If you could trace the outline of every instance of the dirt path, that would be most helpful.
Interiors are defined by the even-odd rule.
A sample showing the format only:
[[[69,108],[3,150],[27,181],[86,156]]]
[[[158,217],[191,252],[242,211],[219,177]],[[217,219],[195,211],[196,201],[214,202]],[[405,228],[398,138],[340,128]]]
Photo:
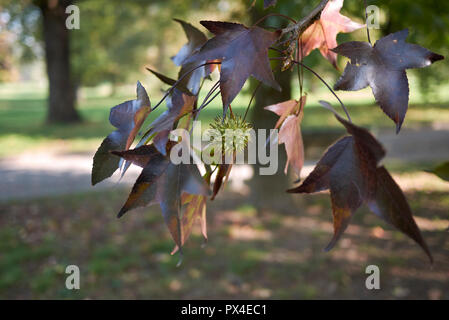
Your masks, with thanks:
[[[71,154],[37,153],[30,153],[11,158],[0,159],[0,201],[15,199],[31,198],[43,196],[65,194],[89,190],[93,191],[108,188],[118,187],[118,174],[94,187],[90,186],[90,174],[92,163],[92,154],[75,155]],[[390,132],[386,133],[381,131],[375,133],[387,150],[387,161],[393,161],[397,160],[408,162],[429,162],[444,161],[449,159],[449,127],[439,127],[441,128],[407,129],[403,129],[398,136]],[[250,166],[236,166],[230,179],[234,189],[245,188],[244,181],[252,177],[252,170]],[[119,185],[129,185],[134,182],[140,171],[138,167],[132,167]],[[313,167],[314,161],[309,161],[305,167],[303,174],[307,174]],[[281,170],[284,164],[280,164]]]

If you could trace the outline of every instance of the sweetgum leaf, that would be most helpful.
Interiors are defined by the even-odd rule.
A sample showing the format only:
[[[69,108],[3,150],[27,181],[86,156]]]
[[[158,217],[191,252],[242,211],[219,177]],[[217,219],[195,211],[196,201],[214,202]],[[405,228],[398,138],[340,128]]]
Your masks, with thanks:
[[[292,100],[287,101],[266,107],[265,109],[273,112],[280,116],[280,117],[275,126],[275,130],[280,126],[278,141],[280,145],[284,142],[287,155],[287,160],[284,172],[287,173],[288,167],[290,164],[299,178],[299,176],[304,163],[304,149],[300,126],[303,115],[302,111],[306,101],[306,96],[303,96],[300,101]]]
[[[187,37],[188,41],[172,59],[177,66],[181,66],[178,77],[179,79],[189,72],[181,81],[181,85],[189,90],[194,95],[198,95],[202,79],[208,76],[214,69],[215,65],[209,65],[201,67],[192,72],[189,71],[193,70],[196,66],[206,62],[206,59],[200,63],[194,62],[186,62],[187,58],[191,56],[195,52],[199,50],[202,45],[208,40],[206,36],[200,30],[188,23],[179,19],[175,19],[176,22],[180,23]]]
[[[142,124],[151,109],[150,101],[144,87],[138,81],[137,86],[137,99],[128,101],[111,108],[109,119],[110,123],[117,129],[106,137],[97,151],[94,157],[91,178],[92,186],[103,180],[111,176],[118,168],[120,163],[120,159],[109,152],[116,150],[123,150],[129,148]]]
[[[181,224],[181,229],[182,239],[181,244],[184,245],[191,233],[195,220],[199,220],[201,227],[201,231],[204,238],[207,242],[208,237],[207,234],[206,209],[206,204],[207,200],[206,196],[202,195],[197,195],[185,193],[181,196],[182,205],[186,205],[182,215]],[[211,173],[207,171],[203,178],[209,186]],[[176,245],[172,252],[172,254],[176,253],[180,248]]]
[[[222,60],[220,75],[220,87],[225,114],[230,104],[241,90],[247,79],[251,76],[264,83],[276,89],[281,90],[279,85],[275,80],[270,65],[268,57],[268,48],[278,40],[280,36],[280,32],[271,32],[256,26],[249,28],[241,24],[225,22],[207,21],[200,21],[203,26],[216,35],[203,45],[199,51],[186,60],[186,63],[196,63],[197,66],[203,61],[218,60]]]
[[[164,112],[149,125],[150,129],[151,129],[147,135],[149,137],[157,133],[155,140],[155,145],[159,152],[165,155],[166,153],[166,146],[170,132],[173,128],[176,121],[186,114],[192,111],[196,98],[193,96],[182,93],[181,91],[175,88],[172,93],[167,99],[167,110]]]
[[[137,179],[127,200],[117,216],[120,217],[130,210],[136,208],[159,203],[165,222],[168,227],[173,239],[178,247],[182,247],[182,234],[180,220],[181,194],[186,193],[198,195],[208,196],[210,192],[208,184],[201,176],[200,172],[195,164],[180,164],[176,165],[171,162],[169,158],[161,154],[154,148],[149,147],[145,150],[148,152],[148,161]],[[143,155],[145,148],[140,147],[138,151],[132,150],[115,154],[120,154],[125,158],[132,159],[141,165],[145,163]]]
[[[182,239],[181,244],[184,245],[191,233],[195,220],[199,220],[201,225],[201,230],[203,237],[207,240],[206,213],[206,197],[202,195],[193,195],[184,193],[182,197],[182,205],[186,205],[181,220],[181,229]],[[180,249],[176,244],[174,249],[173,249],[171,254],[175,253]]]
[[[160,80],[164,83],[170,86],[174,86],[175,85],[177,81],[156,71],[146,67],[146,71],[147,70],[157,77]],[[193,95],[191,91],[187,88],[185,83],[182,81],[176,85],[176,87],[177,89],[184,93],[188,95]]]
[[[428,256],[432,264],[433,259],[429,249],[422,236],[412,214],[411,209],[402,191],[384,167],[380,167],[376,170],[377,184],[375,199],[367,203],[372,212],[394,226],[419,244]]]
[[[140,167],[145,168],[149,161],[160,153],[155,147],[154,145],[145,145],[131,150],[121,151],[112,151],[111,153],[120,157]]]
[[[403,193],[384,167],[378,167],[379,162],[385,155],[385,151],[378,141],[366,130],[347,121],[336,115],[337,119],[343,124],[350,135],[342,138],[335,143],[327,150],[314,169],[299,187],[287,191],[291,193],[313,193],[330,189],[331,200],[334,222],[334,236],[325,250],[330,250],[335,244],[347,227],[354,212],[363,204],[367,204],[372,211],[414,240],[421,246],[432,261],[430,253],[412,216],[410,208]]]
[[[396,131],[399,132],[405,117],[408,108],[409,92],[408,80],[405,70],[411,68],[420,68],[428,66],[436,61],[444,59],[444,57],[415,44],[411,44],[404,42],[408,35],[408,30],[406,29],[401,31],[391,34],[379,40],[372,47],[369,43],[363,42],[350,42],[344,43],[331,50],[337,53],[347,57],[351,60],[347,65],[342,76],[337,82],[335,86],[335,90],[345,90],[354,91],[362,89],[369,85],[371,87],[376,100],[382,109],[396,124]]]
[[[212,195],[211,200],[214,200],[216,196],[220,190],[224,182],[226,182],[228,178],[232,168],[232,164],[226,164],[224,163],[219,165],[218,171],[214,182]]]
[[[204,33],[199,30],[195,27],[188,23],[179,19],[173,19],[177,22],[180,23],[187,37],[188,41],[175,56],[171,58],[174,63],[178,66],[182,66],[185,60],[196,50],[200,47],[208,40]]]
[[[312,50],[319,49],[323,57],[330,61],[335,68],[337,68],[337,54],[329,49],[337,47],[337,34],[341,32],[348,33],[364,27],[364,25],[354,22],[349,18],[340,14],[340,11],[343,5],[343,0],[330,0],[326,5],[321,13],[320,18],[316,21],[301,35],[300,39],[302,47],[302,52],[298,49],[298,60],[309,55]]]

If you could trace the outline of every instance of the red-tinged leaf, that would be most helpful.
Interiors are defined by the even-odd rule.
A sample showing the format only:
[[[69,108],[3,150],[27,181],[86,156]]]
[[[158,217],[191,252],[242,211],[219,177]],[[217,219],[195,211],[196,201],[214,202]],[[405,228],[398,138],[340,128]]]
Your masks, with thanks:
[[[374,199],[367,204],[373,212],[387,222],[391,224],[418,243],[429,257],[431,264],[433,259],[429,249],[423,238],[419,229],[414,219],[409,205],[402,191],[384,167],[379,167],[376,172],[377,180],[377,189]]]
[[[170,162],[169,158],[156,151],[155,148],[145,148],[148,152],[147,156],[149,160],[136,181],[128,198],[118,215],[118,218],[122,216],[128,211],[135,208],[159,203],[161,208],[164,219],[175,242],[180,248],[182,245],[182,232],[180,224],[180,218],[181,194],[185,192],[190,194],[208,196],[210,192],[208,184],[203,179],[196,165],[194,164],[182,164],[176,165]],[[145,158],[142,154],[144,150],[142,146],[137,150],[132,150],[120,153],[124,158],[133,159],[139,164],[143,164]]]
[[[337,116],[337,118],[346,128],[351,135],[338,140],[334,145],[329,148],[311,173],[299,187],[287,191],[291,193],[312,193],[330,189],[334,222],[334,235],[326,250],[330,250],[335,244],[346,228],[353,214],[363,203],[372,199],[376,190],[376,168],[378,163],[385,154],[384,149],[370,133],[364,129],[356,126]]]
[[[408,108],[409,92],[408,80],[405,70],[409,68],[420,68],[428,66],[436,61],[444,59],[444,57],[417,45],[406,43],[405,40],[408,35],[408,30],[407,29],[391,34],[377,41],[373,47],[369,43],[361,42],[353,42],[343,43],[331,51],[347,57],[351,60],[347,65],[342,76],[335,85],[335,90],[344,90],[355,91],[370,86],[372,90],[377,102],[385,113],[396,123],[396,131],[399,132],[405,117]]]
[[[150,102],[147,94],[143,86],[138,81],[137,86],[137,99],[125,102],[112,108],[111,108],[109,120],[112,125],[118,129],[114,131],[105,138],[94,156],[91,179],[93,185],[111,176],[119,168],[120,159],[111,153],[110,151],[126,149],[133,141],[137,132],[141,126],[145,117],[150,111]]]
[[[287,175],[288,166],[291,165],[295,171],[295,172],[299,178],[299,176],[304,163],[304,150],[302,137],[299,125],[301,121],[300,117],[295,115],[291,115],[286,118],[281,127],[279,133],[279,142],[280,144],[284,143],[287,155],[287,160],[286,165],[284,171]]]
[[[195,220],[199,220],[200,222],[203,236],[207,241],[206,216],[206,197],[202,195],[197,195],[183,194],[182,199],[182,205],[187,205],[184,210],[181,221],[182,237],[182,245],[184,245],[190,236]],[[177,244],[171,253],[172,255],[178,251],[179,247],[178,248]]]
[[[265,109],[273,112],[280,116],[275,126],[275,130],[279,128],[286,118],[294,112],[294,109],[298,107],[298,101],[296,100],[289,100],[284,102],[268,106],[263,109]]]
[[[278,141],[280,145],[284,142],[287,155],[287,160],[284,172],[287,173],[289,163],[293,168],[298,176],[299,176],[304,163],[304,150],[302,137],[300,127],[303,115],[302,111],[306,101],[306,96],[304,96],[299,100],[301,101],[291,100],[264,108],[271,111],[272,111],[281,116],[276,124],[275,129],[280,126],[279,136]]]
[[[138,81],[137,90],[137,101],[140,101],[140,108],[135,112],[134,117],[134,126],[131,131],[129,135],[127,140],[125,149],[128,150],[133,142],[137,134],[148,115],[151,111],[151,106],[150,101],[146,92],[145,88]]]
[[[202,178],[195,164],[184,164],[176,165],[170,164],[164,174],[162,185],[160,206],[161,206],[163,216],[166,223],[175,242],[178,247],[182,248],[182,241],[183,237],[180,222],[180,208],[181,194],[184,192],[197,195],[209,196],[209,187]]]
[[[279,85],[275,80],[271,69],[268,57],[268,48],[276,42],[280,36],[280,32],[271,32],[256,26],[248,28],[241,24],[230,23],[226,22],[205,21],[201,21],[202,25],[215,34],[215,37],[207,41],[198,52],[186,60],[186,63],[195,63],[198,65],[203,61],[208,61],[217,59],[222,61],[220,75],[220,87],[225,113],[231,103],[240,91],[247,79],[251,76],[268,85],[279,90],[281,89]]]
[[[337,34],[341,32],[348,33],[364,27],[364,25],[355,22],[339,13],[343,5],[343,0],[330,0],[325,7],[322,12],[319,20],[315,21],[302,35],[300,39],[301,43],[300,49],[298,51],[298,60],[310,54],[311,51],[318,48],[323,56],[330,61],[335,68],[337,68],[337,54],[329,50],[337,47]],[[301,45],[302,47],[302,56],[301,53]]]

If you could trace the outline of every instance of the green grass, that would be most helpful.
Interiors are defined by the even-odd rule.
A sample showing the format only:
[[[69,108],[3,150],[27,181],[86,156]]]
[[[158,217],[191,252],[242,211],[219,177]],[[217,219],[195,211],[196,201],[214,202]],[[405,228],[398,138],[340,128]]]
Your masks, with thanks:
[[[117,221],[115,214],[127,195],[125,189],[12,202],[0,204],[0,299],[19,298],[59,299],[84,298],[126,298],[167,299],[223,298],[242,299],[265,298],[285,299],[342,298],[394,298],[395,286],[409,288],[408,298],[428,298],[429,290],[439,290],[442,298],[448,299],[449,284],[440,278],[448,271],[446,236],[439,227],[424,230],[424,235],[437,262],[431,269],[425,255],[415,243],[385,224],[366,209],[359,210],[337,246],[330,253],[322,250],[331,236],[330,200],[327,194],[294,196],[300,203],[289,205],[282,214],[267,209],[256,213],[245,197],[225,193],[208,205],[209,244],[203,248],[199,228],[195,229],[185,247],[183,264],[177,269],[178,255],[170,256],[173,243],[157,206],[136,210]],[[446,219],[442,229],[447,223],[447,194],[443,192],[414,192],[407,195],[416,216],[434,223]],[[382,277],[382,290],[374,293],[364,289],[365,267],[370,264],[380,265]],[[65,267],[72,264],[79,266],[81,274],[81,290],[65,290]],[[372,230],[381,226],[386,234],[380,237],[373,236]],[[239,234],[229,230],[245,228],[245,238],[236,238]],[[268,233],[271,238],[257,238],[260,232]],[[230,201],[236,209],[230,209]]]
[[[49,125],[45,123],[46,113],[46,107],[45,88],[28,85],[20,85],[2,84],[0,88],[0,156],[7,156],[29,151],[46,148],[63,152],[91,152],[98,147],[102,139],[114,129],[108,122],[109,111],[111,107],[126,100],[134,98],[132,88],[127,89],[128,95],[124,95],[124,90],[120,90],[120,96],[108,97],[99,89],[83,89],[83,93],[79,103],[79,109],[84,120],[82,124],[70,125]],[[394,124],[377,106],[371,105],[372,101],[369,90],[364,90],[356,93],[341,93],[347,103],[353,121],[360,125],[373,128],[384,128],[393,132]],[[309,103],[306,107],[302,128],[306,132],[343,130],[340,123],[338,123],[330,112],[319,106],[318,99],[334,101],[330,94],[321,88],[317,93],[309,96]],[[423,104],[411,104],[403,127],[413,127],[431,125],[434,121],[449,123],[449,109],[445,103]],[[220,99],[218,98],[202,112],[200,119],[206,125],[221,113]],[[238,96],[233,106],[234,112],[243,114],[249,99],[249,94],[245,92]],[[163,111],[166,106],[163,105],[148,118],[147,124]],[[153,95],[159,98],[162,94],[157,92]],[[335,108],[342,113],[338,106],[334,103]],[[158,100],[152,97],[153,104]],[[417,98],[413,101],[422,101]]]

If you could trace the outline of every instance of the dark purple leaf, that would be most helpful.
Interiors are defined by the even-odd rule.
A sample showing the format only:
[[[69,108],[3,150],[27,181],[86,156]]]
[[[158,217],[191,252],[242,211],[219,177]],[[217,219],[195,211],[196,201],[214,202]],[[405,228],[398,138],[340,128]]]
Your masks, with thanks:
[[[409,205],[402,191],[384,167],[379,167],[376,172],[377,182],[377,187],[374,199],[367,204],[373,212],[387,222],[391,224],[415,241],[423,248],[432,263],[433,259],[429,249],[426,244],[414,219]]]
[[[131,150],[121,151],[112,151],[112,154],[116,155],[138,166],[143,168],[147,165],[149,161],[160,153],[155,147],[154,145],[145,145]]]
[[[276,89],[281,90],[279,85],[275,80],[270,65],[268,57],[268,48],[276,42],[280,35],[280,32],[271,32],[256,26],[248,28],[241,24],[230,23],[226,22],[205,21],[201,21],[202,25],[215,34],[215,37],[207,41],[198,52],[186,60],[186,63],[196,63],[198,66],[202,61],[221,60],[220,85],[221,93],[225,112],[233,100],[242,88],[249,76],[253,76],[258,80]]]
[[[160,80],[164,83],[170,86],[174,86],[176,84],[176,80],[170,78],[162,74],[147,67],[146,69],[153,74]],[[185,83],[181,82],[176,85],[177,90],[178,89],[188,95],[192,95],[191,91],[185,86]]]
[[[415,44],[411,44],[404,42],[408,35],[407,29],[391,34],[377,41],[373,47],[369,43],[363,42],[350,42],[344,43],[331,50],[352,60],[347,65],[343,74],[334,87],[337,90],[348,90],[353,91],[362,89],[369,85],[372,89],[375,97],[382,110],[396,123],[396,130],[399,132],[405,117],[408,108],[409,92],[408,80],[405,70],[411,68],[420,68],[428,66],[436,61],[444,59],[444,57]]]
[[[368,131],[353,124],[336,115],[337,119],[344,125],[350,135],[339,140],[327,150],[314,169],[299,187],[287,191],[291,193],[313,193],[329,189],[331,198],[334,223],[334,235],[326,250],[331,249],[347,227],[354,212],[364,203],[368,205],[372,211],[416,241],[422,247],[432,260],[430,253],[412,216],[410,208],[401,190],[384,167],[377,168],[378,164],[385,154],[383,147]]]

